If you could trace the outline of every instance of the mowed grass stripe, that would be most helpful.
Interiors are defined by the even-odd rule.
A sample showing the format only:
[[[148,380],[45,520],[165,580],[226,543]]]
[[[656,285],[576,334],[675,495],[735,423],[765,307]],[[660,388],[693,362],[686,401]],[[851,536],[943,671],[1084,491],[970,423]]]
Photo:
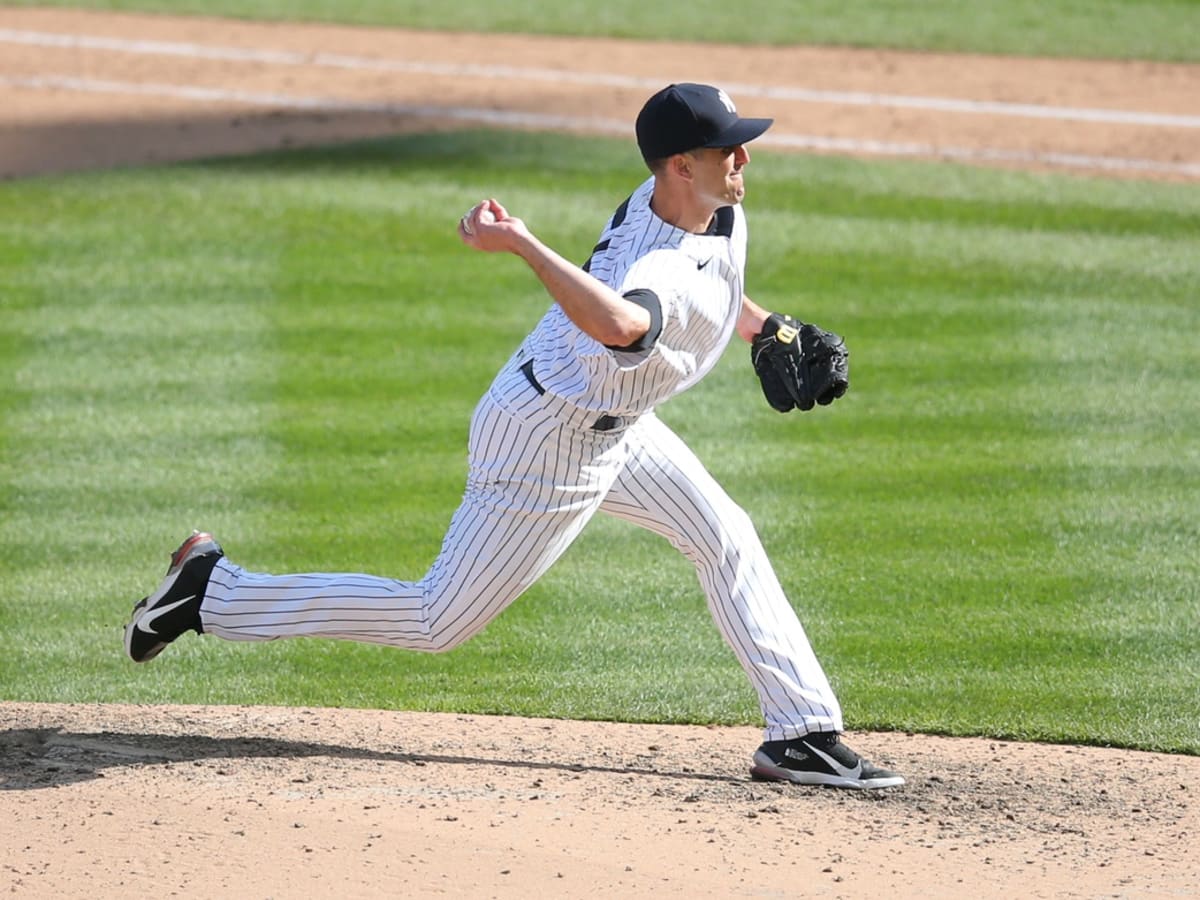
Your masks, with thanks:
[[[269,432],[275,363],[267,311],[275,300],[272,283],[273,250],[255,241],[251,203],[220,177],[159,170],[5,185],[4,328],[16,353],[5,359],[11,376],[4,406],[5,488],[0,540],[3,549],[5,638],[22,651],[4,654],[5,686],[31,685],[31,699],[71,695],[112,697],[121,621],[139,592],[147,593],[165,570],[168,552],[193,525],[217,520],[234,532],[254,529],[263,507],[246,501],[275,465]]]
[[[851,726],[1089,741],[1197,752],[1200,709],[1191,686],[1200,649],[1195,535],[1197,421],[1188,411],[1197,391],[1194,227],[1200,224],[1196,190],[912,164],[876,164],[760,153],[751,165],[749,293],[761,302],[844,332],[852,350],[853,389],[842,402],[810,414],[778,416],[763,403],[743,346],[736,343],[707,381],[662,410],[752,516],[845,703]],[[113,521],[152,504],[153,530],[199,512],[240,563],[271,570],[352,569],[415,579],[429,566],[463,485],[467,420],[479,393],[549,301],[520,261],[465,251],[452,232],[459,213],[481,196],[499,196],[569,258],[585,259],[600,223],[640,177],[627,143],[476,132],[432,135],[121,176],[130,203],[117,206],[141,243],[159,244],[162,283],[202,265],[221,289],[201,293],[256,303],[271,373],[262,381],[230,375],[230,402],[260,403],[251,433],[271,462],[251,477],[225,472],[227,491],[202,507],[184,490],[111,493]],[[558,567],[473,642],[440,658],[348,644],[298,641],[251,647],[187,639],[147,668],[123,663],[109,621],[127,610],[105,593],[80,653],[64,630],[76,607],[44,598],[57,573],[43,560],[20,577],[29,615],[3,610],[4,681],[17,696],[373,706],[663,721],[756,722],[755,699],[708,618],[691,569],[664,543],[617,522],[596,521]],[[184,423],[146,426],[146,485],[164,484],[175,453],[213,471],[239,465],[235,445],[191,446]],[[167,551],[148,536],[110,561],[112,590],[147,580],[147,554]],[[77,231],[68,218],[54,226],[100,259],[122,259],[121,236],[95,227],[91,212]],[[205,211],[197,231],[156,227],[155,203]],[[40,204],[71,204],[89,179],[44,181]],[[68,545],[71,515],[51,504],[48,538]],[[49,263],[33,277],[64,304],[68,297]],[[126,394],[156,389],[151,372],[127,376]],[[90,666],[91,678],[52,679],[47,673]],[[75,478],[96,492],[94,459]],[[100,395],[97,407],[122,412],[118,396]],[[42,319],[27,328],[48,341],[53,325]],[[215,324],[218,333],[236,342],[233,325]],[[130,287],[133,309],[149,305]],[[104,280],[134,285],[131,273]]]
[[[877,672],[876,646],[891,645],[885,679],[898,690],[909,677],[923,685],[929,647],[978,667],[953,681],[945,703],[963,723],[973,714],[962,692],[994,691],[993,706],[1011,735],[1046,734],[1098,691],[1123,708],[1112,724],[1134,741],[1159,725],[1136,691],[1121,690],[1154,667],[1171,685],[1164,715],[1194,746],[1199,708],[1186,686],[1198,656],[1195,537],[1199,423],[1189,412],[1198,393],[1197,220],[1195,194],[1159,187],[1002,176],[1012,194],[976,173],[933,167],[872,166],[859,185],[847,176],[857,164],[836,163],[809,180],[809,160],[774,160],[757,172],[754,254],[773,241],[770,265],[801,292],[782,290],[771,305],[806,304],[818,321],[838,322],[854,349],[856,415],[824,419],[812,442],[780,444],[810,487],[802,493],[815,507],[815,570],[793,596],[833,594],[834,643],[864,673]],[[880,715],[879,724],[904,726],[891,691],[849,675],[836,648],[830,666],[858,715]],[[1107,659],[1104,650],[1132,640],[1154,643],[1156,660],[1136,655]],[[1123,674],[1080,691],[1079,665],[1095,674],[1110,665]],[[1139,209],[1159,202],[1166,234],[1153,236]],[[890,174],[891,199],[868,184]],[[763,228],[762,197],[781,227]],[[1044,191],[1056,203],[1030,204],[1030,190]],[[755,474],[769,478],[774,457],[768,454]],[[1081,211],[1078,229],[1057,203]],[[1011,203],[1024,205],[1026,215],[1013,217]],[[1080,663],[1070,647],[1099,663]],[[785,527],[778,540],[795,540]]]

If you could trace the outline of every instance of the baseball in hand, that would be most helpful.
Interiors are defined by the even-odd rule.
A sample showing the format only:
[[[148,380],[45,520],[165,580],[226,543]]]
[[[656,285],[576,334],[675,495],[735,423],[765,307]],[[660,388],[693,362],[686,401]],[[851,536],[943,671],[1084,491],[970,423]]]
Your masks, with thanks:
[[[495,223],[496,219],[494,213],[486,206],[479,211],[478,218],[479,225],[487,225]]]

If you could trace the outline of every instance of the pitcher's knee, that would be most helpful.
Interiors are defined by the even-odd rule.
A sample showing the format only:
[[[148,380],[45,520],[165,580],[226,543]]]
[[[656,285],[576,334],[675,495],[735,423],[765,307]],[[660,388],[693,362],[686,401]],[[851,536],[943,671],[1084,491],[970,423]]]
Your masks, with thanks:
[[[426,652],[437,654],[449,652],[466,642],[471,634],[457,634],[445,629],[433,630],[427,635],[426,644],[421,648]]]
[[[430,653],[444,653],[455,649],[465,643],[482,629],[487,622],[474,618],[435,614],[426,621],[426,627],[421,639],[419,650]]]

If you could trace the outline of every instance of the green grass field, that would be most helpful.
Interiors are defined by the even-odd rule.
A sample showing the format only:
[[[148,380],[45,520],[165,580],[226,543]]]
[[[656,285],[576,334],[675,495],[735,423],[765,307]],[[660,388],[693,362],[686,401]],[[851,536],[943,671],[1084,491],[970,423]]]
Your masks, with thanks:
[[[362,570],[415,579],[431,563],[464,483],[467,420],[480,391],[550,302],[519,261],[470,253],[453,234],[458,214],[481,195],[497,195],[567,256],[585,259],[602,221],[642,176],[628,142],[472,131],[218,162],[0,183],[0,698],[32,701],[337,705],[652,721],[758,723],[756,699],[709,619],[692,570],[664,543],[624,524],[598,519],[552,572],[472,643],[441,657],[315,640],[242,646],[188,636],[147,667],[123,659],[119,634],[131,602],[155,586],[173,546],[193,525],[214,530],[234,560],[261,570]],[[706,382],[661,410],[753,517],[845,705],[849,727],[1081,742],[1200,754],[1200,187],[988,171],[935,163],[864,162],[761,152],[749,171],[752,242],[748,290],[759,302],[843,332],[852,350],[852,392],[831,408],[781,417],[767,408],[739,343]],[[1195,60],[1197,3],[1151,3],[927,4],[771,4],[783,18],[697,3],[708,32],[674,35],[747,41],[792,40]],[[439,10],[410,4],[229,3],[202,11],[448,27]],[[610,33],[669,34],[652,5],[608,4]],[[476,27],[532,30],[522,6],[481,4]],[[564,2],[537,24],[549,33],[579,26],[579,4]]]
[[[719,0],[647,3],[642,0],[556,0],[552,4],[541,0],[464,0],[449,6],[409,0],[359,0],[351,5],[340,0],[19,0],[15,6],[57,6],[280,19],[296,19],[441,30],[460,30],[469,22],[471,30],[572,35],[608,35],[627,38],[757,44],[830,44],[1006,54],[1200,61],[1200,5],[1193,0],[1009,0],[1002,2],[947,0],[744,0],[738,4]]]
[[[756,701],[708,618],[691,569],[665,544],[621,523],[597,520],[553,572],[471,644],[440,657],[323,641],[241,646],[187,637],[148,667],[123,660],[119,632],[130,602],[156,584],[172,545],[193,525],[214,529],[235,561],[263,570],[351,569],[416,578],[431,561],[464,482],[466,424],[477,395],[549,301],[519,261],[468,252],[452,232],[457,215],[477,196],[494,192],[573,259],[587,256],[597,225],[641,175],[626,143],[479,132],[410,138],[246,160],[13,182],[0,187],[2,468],[0,684],[7,699],[349,705],[656,721],[756,723]],[[1200,192],[1197,188],[1005,173],[920,163],[869,163],[757,153],[751,175],[751,295],[844,332],[853,352],[853,391],[832,408],[782,417],[765,406],[740,344],[705,383],[662,410],[755,519],[855,726],[1200,751],[1200,565],[1196,552],[1200,503],[1200,304]]]

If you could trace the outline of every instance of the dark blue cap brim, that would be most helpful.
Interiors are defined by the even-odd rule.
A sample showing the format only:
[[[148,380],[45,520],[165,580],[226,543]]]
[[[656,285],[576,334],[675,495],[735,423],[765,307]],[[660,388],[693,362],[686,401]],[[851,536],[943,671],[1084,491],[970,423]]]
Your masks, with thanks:
[[[702,146],[709,148],[725,147],[748,143],[762,135],[775,121],[771,118],[741,118],[730,127]]]

